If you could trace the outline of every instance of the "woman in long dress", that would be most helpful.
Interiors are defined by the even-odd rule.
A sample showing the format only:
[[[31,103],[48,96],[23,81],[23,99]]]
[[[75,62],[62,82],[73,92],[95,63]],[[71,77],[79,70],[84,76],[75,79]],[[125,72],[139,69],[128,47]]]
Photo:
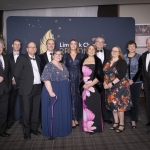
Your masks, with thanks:
[[[112,130],[116,130],[117,133],[120,133],[125,129],[124,124],[124,112],[129,110],[131,109],[130,88],[128,80],[126,77],[127,69],[127,65],[126,61],[125,61],[121,50],[120,47],[116,46],[115,45],[112,49],[111,54],[110,61],[106,63],[103,69],[105,75],[104,80],[104,88],[107,90],[105,91],[106,97],[106,108],[111,111],[113,112],[114,119],[115,123],[114,123],[113,127],[109,128]]]
[[[42,74],[41,79],[44,83],[44,86],[42,92],[42,134],[49,137],[50,136],[53,138],[66,136],[70,134],[72,130],[71,123],[72,118],[71,107],[70,82],[69,84],[69,73],[67,69],[64,64],[60,63],[60,62],[62,58],[62,51],[58,50],[54,52],[53,56],[53,60],[46,65]]]
[[[104,130],[102,117],[101,104],[101,91],[102,91],[101,87],[104,80],[103,81],[104,78],[103,69],[101,61],[95,54],[96,54],[96,48],[94,45],[90,44],[86,49],[86,53],[88,56],[83,59],[81,63],[80,70],[82,78],[82,80],[80,84],[80,91],[82,91],[83,110],[83,114],[82,127],[83,131],[91,133],[100,132],[101,132]]]
[[[80,63],[84,55],[79,52],[79,48],[78,43],[76,40],[72,39],[69,44],[69,47],[67,53],[65,54],[63,58],[63,62],[67,68],[69,72],[69,78],[71,86],[71,93],[72,109],[72,128],[74,128],[79,125],[78,121],[81,117],[82,107],[81,99],[77,90],[79,85],[79,69]]]

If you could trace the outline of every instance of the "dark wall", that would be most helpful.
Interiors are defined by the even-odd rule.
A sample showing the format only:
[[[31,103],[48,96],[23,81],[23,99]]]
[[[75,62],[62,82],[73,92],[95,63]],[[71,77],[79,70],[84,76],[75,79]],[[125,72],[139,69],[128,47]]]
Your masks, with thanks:
[[[3,11],[0,11],[0,33],[4,32],[3,31]]]

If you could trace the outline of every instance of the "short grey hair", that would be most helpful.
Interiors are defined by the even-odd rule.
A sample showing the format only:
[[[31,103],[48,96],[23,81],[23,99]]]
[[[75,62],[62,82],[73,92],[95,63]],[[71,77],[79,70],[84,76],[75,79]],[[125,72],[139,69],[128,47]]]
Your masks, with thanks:
[[[105,39],[102,37],[98,37],[94,39],[96,40],[95,41],[96,43],[97,39],[103,39],[103,40],[105,44]]]
[[[150,38],[149,36],[146,40],[146,44],[150,39]]]

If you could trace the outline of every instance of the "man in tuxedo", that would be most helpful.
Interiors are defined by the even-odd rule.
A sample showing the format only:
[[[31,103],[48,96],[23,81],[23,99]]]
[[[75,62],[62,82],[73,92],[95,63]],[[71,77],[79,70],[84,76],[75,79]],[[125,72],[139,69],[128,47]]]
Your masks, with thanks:
[[[101,37],[97,37],[95,40],[95,45],[97,48],[97,57],[100,58],[103,65],[104,66],[106,64],[110,57],[110,53],[111,51],[104,48],[105,44],[105,39]],[[108,122],[106,123],[111,124],[112,122],[110,119],[111,113],[110,111],[106,109],[105,102],[105,89],[103,88],[101,96],[102,104],[102,114],[104,122]]]
[[[146,126],[150,126],[150,37],[148,38],[147,38],[146,42],[146,46],[148,50],[142,54],[141,58],[142,60],[142,75],[144,86],[144,88],[146,100],[147,113],[148,123],[147,122]],[[149,132],[150,134],[150,131]]]
[[[16,63],[17,60],[20,55],[23,55],[20,52],[21,45],[21,41],[17,39],[15,39],[12,44],[12,46],[13,52],[8,55],[9,62],[10,68],[11,78],[12,80],[11,85],[12,83],[11,90],[9,97],[8,107],[7,122],[7,128],[10,129],[13,124],[15,120],[14,119],[14,107],[16,98],[18,94],[18,88],[16,84],[16,82],[14,76],[14,71]],[[21,119],[22,115],[19,116],[21,116],[20,118],[20,122],[22,122]],[[20,113],[22,110],[23,109],[20,109]],[[20,114],[22,114],[21,112]],[[21,108],[21,105],[20,106]]]
[[[48,39],[46,43],[47,47],[47,51],[44,53],[39,55],[39,56],[41,59],[41,71],[43,72],[45,65],[52,60],[52,57],[55,46],[55,41],[52,39]]]
[[[6,56],[2,55],[4,46],[4,44],[1,40],[0,43],[0,136],[3,137],[8,137],[11,135],[5,132],[6,128],[7,111],[8,109],[8,101],[10,89],[10,85],[9,70],[9,64],[8,60]]]
[[[24,139],[29,140],[31,137],[30,133],[37,135],[41,134],[38,130],[38,124],[39,110],[40,104],[41,90],[41,86],[40,73],[41,75],[40,68],[40,63],[41,61],[39,57],[35,55],[35,54],[37,50],[36,45],[34,42],[30,42],[27,47],[27,54],[20,56],[17,61],[14,73],[15,79],[16,82],[19,87],[19,96],[20,94],[23,110],[23,114],[22,121],[24,129]]]

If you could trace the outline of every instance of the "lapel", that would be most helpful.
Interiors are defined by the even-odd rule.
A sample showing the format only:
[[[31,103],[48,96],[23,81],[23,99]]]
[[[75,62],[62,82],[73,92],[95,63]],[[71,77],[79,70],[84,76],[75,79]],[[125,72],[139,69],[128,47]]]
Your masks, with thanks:
[[[10,55],[11,62],[12,61],[14,64],[15,62],[14,57],[12,52]]]
[[[146,69],[146,59],[147,53],[146,51],[143,55],[143,61],[144,71],[147,72]]]
[[[43,53],[46,63],[50,62],[48,60],[48,59],[46,51],[44,54]]]
[[[32,71],[32,75],[33,74],[33,70],[32,65],[28,54],[29,53],[25,54],[25,56],[28,62],[29,66]]]
[[[4,69],[4,73],[7,71],[8,65],[7,61],[5,56],[3,56],[4,63],[5,67]]]
[[[106,51],[103,47],[104,53],[104,58],[103,65],[105,63],[106,59]]]

